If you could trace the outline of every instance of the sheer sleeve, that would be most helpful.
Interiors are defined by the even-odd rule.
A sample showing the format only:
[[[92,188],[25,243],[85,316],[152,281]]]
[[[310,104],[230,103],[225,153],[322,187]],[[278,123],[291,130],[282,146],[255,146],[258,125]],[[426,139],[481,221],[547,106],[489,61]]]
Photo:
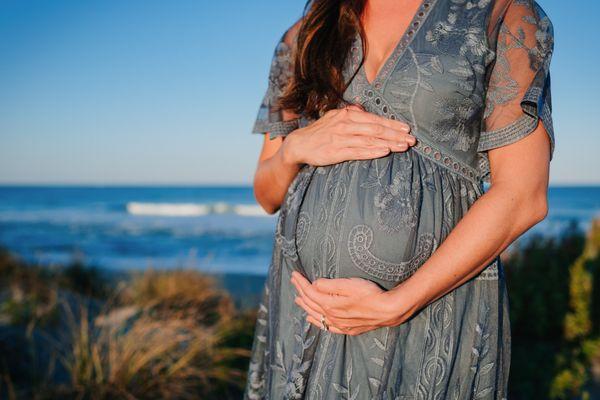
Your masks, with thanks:
[[[270,139],[280,136],[284,136],[299,127],[299,118],[292,113],[278,108],[278,101],[293,74],[293,44],[289,38],[291,28],[281,37],[276,46],[273,55],[268,77],[268,83],[266,91],[261,102],[255,122],[252,131],[254,133],[269,133]]]
[[[553,25],[549,18],[535,0],[499,0],[499,4],[505,2],[504,12],[499,13],[493,32],[497,32],[495,43],[495,61],[490,67],[487,78],[488,82],[482,128],[478,148],[479,162],[484,182],[489,182],[489,160],[487,154],[487,150],[513,143],[533,132],[541,121],[549,137],[550,143],[550,160],[554,151],[554,137],[552,115],[550,75],[549,67],[553,51],[554,41]]]

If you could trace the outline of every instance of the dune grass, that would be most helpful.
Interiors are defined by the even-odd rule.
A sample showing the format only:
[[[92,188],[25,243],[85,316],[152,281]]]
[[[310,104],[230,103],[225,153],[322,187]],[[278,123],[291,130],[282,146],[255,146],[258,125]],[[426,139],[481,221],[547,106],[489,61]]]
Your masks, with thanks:
[[[17,360],[13,358],[19,351],[12,351],[12,358],[0,353],[0,397],[15,399],[202,399],[238,399],[242,393],[254,325],[254,313],[236,310],[229,295],[218,286],[214,278],[192,270],[150,270],[132,276],[125,282],[106,282],[96,271],[77,264],[76,268],[46,269],[27,265],[4,252],[0,256],[0,290],[2,294],[0,305],[0,349],[21,345],[32,353]],[[43,355],[34,353],[44,347]],[[81,290],[73,289],[78,283]]]

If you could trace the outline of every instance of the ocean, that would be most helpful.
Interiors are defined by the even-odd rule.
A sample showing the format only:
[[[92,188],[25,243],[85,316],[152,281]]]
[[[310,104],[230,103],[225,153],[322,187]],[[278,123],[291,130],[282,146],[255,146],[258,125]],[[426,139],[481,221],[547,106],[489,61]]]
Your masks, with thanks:
[[[27,261],[43,264],[65,264],[76,260],[105,269],[196,268],[207,272],[265,274],[270,262],[276,216],[266,214],[255,201],[251,187],[215,186],[178,187],[104,186],[0,186],[0,244]],[[592,218],[600,215],[600,186],[554,186],[549,189],[549,216],[520,239],[536,233],[551,235],[559,234],[572,220],[582,229],[587,229]]]

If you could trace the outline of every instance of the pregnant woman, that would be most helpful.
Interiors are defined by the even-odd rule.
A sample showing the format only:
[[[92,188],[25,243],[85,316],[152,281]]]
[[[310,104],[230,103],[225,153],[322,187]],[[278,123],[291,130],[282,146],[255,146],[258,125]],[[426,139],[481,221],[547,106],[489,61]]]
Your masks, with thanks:
[[[253,131],[266,134],[253,184],[256,199],[269,214],[279,211],[273,253],[256,327],[245,399],[506,399],[510,359],[510,330],[507,288],[499,253],[518,237],[546,216],[549,165],[554,149],[549,68],[553,45],[553,24],[534,0],[315,0],[307,3],[303,17],[283,34],[275,49],[267,90]]]

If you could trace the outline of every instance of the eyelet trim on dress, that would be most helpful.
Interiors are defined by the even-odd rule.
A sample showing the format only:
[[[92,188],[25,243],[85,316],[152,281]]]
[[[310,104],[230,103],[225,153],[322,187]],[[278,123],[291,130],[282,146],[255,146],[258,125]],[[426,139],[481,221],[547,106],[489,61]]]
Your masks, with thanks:
[[[422,138],[417,137],[417,142],[411,148],[422,154],[426,157],[454,172],[478,184],[480,183],[480,176],[477,170],[470,166],[469,166],[456,158],[444,153],[438,148],[428,143],[425,143]]]
[[[421,138],[417,131],[414,130],[414,126],[411,126],[412,130],[412,134],[416,137],[417,141],[411,148],[440,165],[480,185],[481,175],[477,169],[466,164],[457,158],[445,153],[436,146],[427,140]],[[373,89],[366,87],[362,93],[362,103],[368,107],[370,106],[379,110],[382,115],[393,120],[403,120],[397,114],[392,111],[393,109],[386,101],[382,95]]]

